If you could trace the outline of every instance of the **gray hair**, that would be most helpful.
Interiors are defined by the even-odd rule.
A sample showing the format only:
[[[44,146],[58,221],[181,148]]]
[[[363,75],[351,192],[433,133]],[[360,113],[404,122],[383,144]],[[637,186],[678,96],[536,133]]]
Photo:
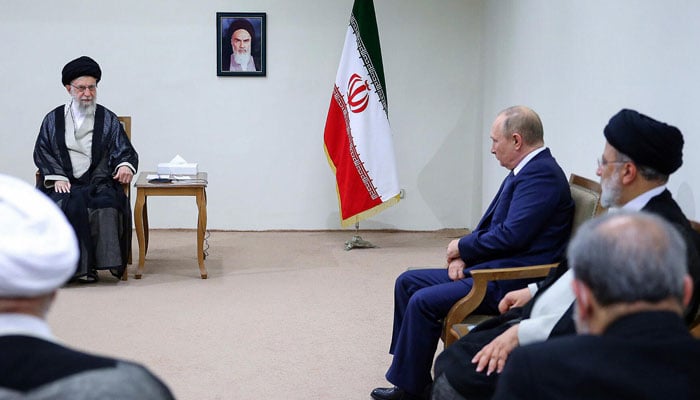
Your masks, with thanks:
[[[618,161],[626,162],[630,162],[635,164],[641,176],[645,179],[649,181],[660,181],[666,183],[669,178],[669,174],[664,174],[651,167],[639,164],[635,162],[632,158],[627,155],[623,153],[618,151]]]
[[[499,115],[504,115],[505,117],[503,124],[503,135],[506,136],[515,132],[520,133],[526,145],[537,145],[544,142],[543,135],[543,125],[539,116],[534,110],[524,106],[512,106],[500,112]]]
[[[684,278],[687,273],[687,257],[685,241],[677,229],[668,222],[657,216],[643,212],[632,212],[620,211],[597,218],[587,222],[579,229],[569,245],[567,254],[576,278],[590,288],[596,300],[603,306],[619,303],[631,303],[637,301],[656,302],[673,297],[682,303],[684,290]]]

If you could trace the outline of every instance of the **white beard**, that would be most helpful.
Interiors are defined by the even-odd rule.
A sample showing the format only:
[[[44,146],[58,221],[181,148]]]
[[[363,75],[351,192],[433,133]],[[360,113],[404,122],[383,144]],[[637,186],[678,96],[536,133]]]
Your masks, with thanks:
[[[82,114],[86,116],[89,115],[94,115],[95,113],[96,107],[96,103],[97,102],[93,101],[91,103],[87,104],[82,103],[78,103],[78,108]]]
[[[73,102],[76,106],[76,110],[79,114],[83,116],[94,115],[96,108],[96,98],[94,95],[92,99],[89,103],[82,102],[75,97],[73,98]]]
[[[622,187],[621,183],[619,182],[620,174],[620,170],[615,170],[611,176],[607,179],[603,179],[601,183],[602,192],[600,201],[602,206],[606,208],[619,206],[619,202],[621,197]]]
[[[234,61],[241,66],[241,67],[243,71],[247,71],[248,64],[250,60],[251,56],[249,51],[244,53],[234,53]]]

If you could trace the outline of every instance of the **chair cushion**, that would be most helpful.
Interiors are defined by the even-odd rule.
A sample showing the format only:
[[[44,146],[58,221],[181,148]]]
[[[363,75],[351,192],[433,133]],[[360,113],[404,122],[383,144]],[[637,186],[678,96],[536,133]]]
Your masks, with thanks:
[[[594,217],[597,212],[598,205],[600,198],[600,194],[590,189],[575,185],[571,185],[570,188],[572,197],[575,203],[575,210],[572,231],[572,235],[583,222]]]

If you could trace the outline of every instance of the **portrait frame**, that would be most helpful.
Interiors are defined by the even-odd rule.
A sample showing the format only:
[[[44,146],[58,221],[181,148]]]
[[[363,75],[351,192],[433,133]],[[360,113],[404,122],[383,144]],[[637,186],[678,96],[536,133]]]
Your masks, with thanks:
[[[246,76],[259,77],[266,76],[266,13],[256,12],[216,12],[217,36],[217,76]],[[243,31],[243,40],[252,27],[254,34],[250,36],[249,57],[242,56],[248,59],[246,67],[249,70],[243,70],[244,67],[236,63],[233,55],[233,34],[237,31]],[[233,69],[230,64],[234,64]],[[250,70],[253,66],[255,70]]]

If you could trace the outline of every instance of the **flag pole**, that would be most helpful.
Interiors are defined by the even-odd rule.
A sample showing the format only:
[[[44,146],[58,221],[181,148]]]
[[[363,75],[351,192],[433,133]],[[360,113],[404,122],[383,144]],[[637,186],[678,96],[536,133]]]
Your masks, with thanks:
[[[374,244],[361,238],[359,234],[359,220],[355,224],[355,234],[352,239],[345,242],[345,250],[348,251],[354,248],[372,248],[376,247]]]

